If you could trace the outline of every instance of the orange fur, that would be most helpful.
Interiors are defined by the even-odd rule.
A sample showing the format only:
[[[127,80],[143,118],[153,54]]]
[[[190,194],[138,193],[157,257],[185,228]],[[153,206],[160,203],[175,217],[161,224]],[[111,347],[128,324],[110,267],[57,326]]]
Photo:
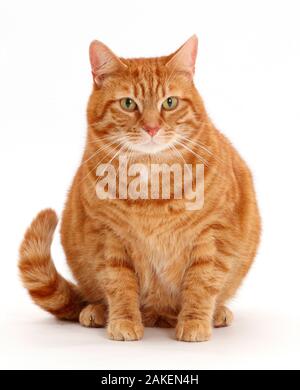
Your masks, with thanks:
[[[77,287],[63,279],[56,271],[50,256],[50,244],[57,221],[55,213],[50,210],[43,211],[33,222],[26,234],[20,250],[20,271],[24,283],[34,301],[43,308],[60,318],[78,320],[85,326],[107,326],[109,337],[118,340],[136,340],[143,336],[143,326],[176,326],[176,339],[187,341],[204,341],[210,338],[212,326],[228,326],[232,321],[232,314],[224,305],[235,293],[249,269],[256,254],[260,233],[260,220],[250,171],[231,144],[214,126],[208,116],[192,79],[197,48],[196,39],[192,39],[171,56],[149,59],[118,59],[105,45],[95,42],[91,45],[91,60],[95,84],[88,105],[88,133],[83,159],[75,177],[63,213],[61,236],[68,263],[77,282]],[[109,162],[121,147],[113,136],[124,137],[132,143],[138,143],[141,137],[141,127],[147,124],[160,125],[165,143],[171,142],[178,132],[183,134],[185,147],[178,144],[177,153],[169,149],[154,154],[130,153],[131,161],[138,162],[196,163],[205,160],[205,200],[203,209],[194,211],[186,210],[184,200],[98,200],[95,190],[96,174],[95,167],[101,162]],[[120,109],[119,98],[131,96],[141,104],[142,110],[129,113]],[[157,110],[157,104],[169,96],[177,96],[181,102],[176,110],[168,112]],[[118,164],[114,158],[112,164]]]

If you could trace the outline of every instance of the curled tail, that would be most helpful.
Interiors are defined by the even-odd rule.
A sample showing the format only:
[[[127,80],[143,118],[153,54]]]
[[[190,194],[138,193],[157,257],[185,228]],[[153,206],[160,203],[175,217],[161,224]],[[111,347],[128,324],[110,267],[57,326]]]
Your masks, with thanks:
[[[76,286],[62,277],[57,271],[51,257],[50,249],[54,233],[58,220],[55,212],[49,208],[40,212],[34,220],[26,233],[20,248],[19,269],[23,283],[35,303],[45,310],[61,319],[72,320],[78,320],[81,309],[84,307],[84,302]]]

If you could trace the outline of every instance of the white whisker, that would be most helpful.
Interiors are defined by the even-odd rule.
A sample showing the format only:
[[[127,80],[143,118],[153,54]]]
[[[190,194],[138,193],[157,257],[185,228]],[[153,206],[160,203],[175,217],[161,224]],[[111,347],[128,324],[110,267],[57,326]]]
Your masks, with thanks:
[[[223,164],[226,164],[223,160],[218,157],[217,157],[204,145],[198,141],[193,140],[189,139],[188,138],[181,135],[180,134],[181,139],[187,141],[185,142],[189,142],[194,145],[199,147],[203,150],[205,151],[217,161]]]
[[[107,154],[98,162],[97,163],[95,167],[91,170],[88,173],[81,181],[80,184],[95,170],[96,170],[98,166],[99,166],[101,162],[103,162],[105,158],[109,156],[109,153],[105,153]],[[118,149],[121,145],[120,141],[117,146],[113,148],[111,152],[113,152]],[[112,145],[107,145],[107,147],[103,150],[101,150],[102,153],[105,150],[107,150],[113,145],[111,144]]]
[[[195,156],[200,159],[201,163],[202,161],[204,165],[208,167],[208,162],[201,156],[195,152],[186,145],[176,140],[175,143],[178,144],[187,150]]]

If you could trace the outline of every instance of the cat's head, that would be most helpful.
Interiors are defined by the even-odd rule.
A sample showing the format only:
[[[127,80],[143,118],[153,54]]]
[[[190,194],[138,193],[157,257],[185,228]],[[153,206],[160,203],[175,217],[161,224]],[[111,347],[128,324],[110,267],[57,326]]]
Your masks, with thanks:
[[[117,57],[109,48],[99,41],[93,41],[90,46],[90,58],[94,82],[94,86],[88,107],[88,119],[91,136],[94,143],[98,140],[103,144],[107,144],[108,149],[122,147],[124,151],[131,151],[136,153],[151,154],[165,153],[184,142],[184,138],[190,138],[199,128],[198,123],[204,110],[201,99],[194,85],[193,80],[198,43],[197,37],[193,36],[174,53],[168,56],[155,58],[126,59]]]

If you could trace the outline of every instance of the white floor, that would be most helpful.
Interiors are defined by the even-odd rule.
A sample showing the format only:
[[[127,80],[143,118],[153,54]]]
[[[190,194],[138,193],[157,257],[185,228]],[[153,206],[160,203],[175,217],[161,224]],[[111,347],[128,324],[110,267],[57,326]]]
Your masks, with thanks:
[[[1,369],[124,369],[300,369],[299,355],[300,343],[300,316],[286,316],[273,310],[259,308],[237,309],[236,314],[236,319],[232,328],[222,329],[215,329],[211,342],[195,344],[181,343],[173,340],[173,331],[162,329],[146,329],[144,340],[139,342],[123,343],[107,340],[104,329],[87,329],[74,324],[57,321],[33,306],[28,303],[15,311],[12,307],[1,321],[1,336],[0,365]]]

